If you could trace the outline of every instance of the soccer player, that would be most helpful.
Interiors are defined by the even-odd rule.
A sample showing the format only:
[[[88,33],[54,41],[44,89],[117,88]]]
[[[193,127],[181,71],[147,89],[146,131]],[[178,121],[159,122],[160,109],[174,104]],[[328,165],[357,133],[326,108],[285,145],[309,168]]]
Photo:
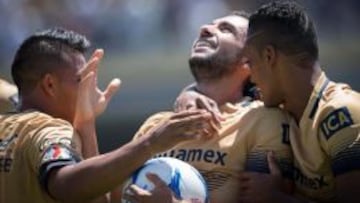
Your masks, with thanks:
[[[20,99],[19,112],[15,113],[0,115],[0,203],[25,202],[49,203],[54,202],[89,202],[95,199],[106,202],[105,196],[101,199],[103,195],[121,183],[137,168],[156,153],[164,150],[182,141],[205,135],[213,131],[210,123],[211,115],[204,111],[190,111],[173,115],[160,124],[142,138],[129,143],[110,153],[98,155],[96,139],[95,122],[96,117],[104,111],[110,99],[119,87],[119,79],[114,79],[103,92],[97,86],[97,75],[98,65],[103,55],[103,50],[96,50],[88,62],[85,61],[84,53],[89,47],[89,42],[84,36],[72,31],[56,28],[37,33],[26,39],[17,51],[12,67],[12,77],[19,90]]]
[[[360,94],[351,89],[348,85],[334,82],[329,79],[323,71],[319,62],[319,54],[316,33],[314,23],[303,8],[296,3],[291,2],[274,2],[263,5],[250,17],[245,49],[245,54],[249,59],[252,75],[252,79],[260,89],[265,106],[272,107],[282,106],[284,110],[290,112],[297,121],[301,134],[297,136],[290,136],[290,142],[294,156],[294,180],[296,184],[296,194],[307,202],[311,201],[322,202],[360,202],[360,197],[357,193],[360,186]],[[262,198],[270,196],[265,193],[272,193],[272,202],[300,202],[301,200],[290,197],[280,192],[266,191],[264,187],[265,175],[260,178],[255,174],[243,174],[243,189],[240,194],[245,202],[267,202],[271,200]]]
[[[248,24],[248,17],[239,11],[230,15],[216,19],[212,22],[201,27],[199,35],[192,46],[189,64],[196,83],[193,91],[185,92],[182,97],[192,97],[191,94],[202,94],[214,100],[220,108],[221,115],[220,126],[216,134],[210,140],[194,140],[181,143],[170,149],[156,155],[155,157],[165,156],[178,158],[191,164],[201,172],[208,184],[210,202],[238,203],[240,199],[237,191],[240,191],[239,176],[242,171],[254,171],[264,173],[269,173],[268,161],[273,162],[274,157],[281,166],[281,171],[276,172],[277,176],[292,176],[288,172],[292,164],[289,137],[293,132],[291,117],[278,108],[265,108],[261,102],[253,100],[242,94],[249,81],[250,72],[246,58],[242,56]],[[171,196],[167,195],[156,201],[155,196],[161,193],[152,194],[135,186],[131,186],[129,194],[125,194],[126,198],[135,202],[167,202],[171,202]],[[172,112],[160,112],[150,117],[142,126],[135,136],[135,140],[140,138],[157,125],[173,114]],[[150,174],[149,178],[161,186],[156,177]],[[267,156],[268,151],[273,151],[274,156]],[[188,104],[196,100],[189,98]],[[168,194],[162,190],[163,194]],[[170,198],[165,201],[165,197]]]
[[[6,81],[0,78],[0,113],[4,113],[10,111],[14,109],[17,103],[18,98],[17,97],[17,89],[15,85],[13,85]]]

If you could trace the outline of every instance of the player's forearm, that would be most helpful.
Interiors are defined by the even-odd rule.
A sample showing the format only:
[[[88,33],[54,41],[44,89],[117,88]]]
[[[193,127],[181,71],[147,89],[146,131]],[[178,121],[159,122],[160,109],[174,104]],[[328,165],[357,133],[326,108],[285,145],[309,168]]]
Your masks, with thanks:
[[[95,125],[95,121],[89,121],[87,122],[74,124],[74,129],[79,133],[82,145],[82,156],[86,159],[95,156],[99,154],[98,143],[97,138]]]
[[[131,174],[134,171],[152,156],[149,148],[147,140],[140,139],[132,142],[112,152],[85,160],[75,165],[66,166],[51,174],[48,185],[49,190],[52,195],[58,199],[65,201],[79,201],[90,200],[100,196],[113,189],[126,180]]]

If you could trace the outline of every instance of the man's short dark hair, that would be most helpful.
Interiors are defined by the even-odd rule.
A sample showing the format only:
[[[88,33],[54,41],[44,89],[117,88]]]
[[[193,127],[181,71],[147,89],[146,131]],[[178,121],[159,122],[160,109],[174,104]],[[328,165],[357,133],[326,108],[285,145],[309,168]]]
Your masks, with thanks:
[[[250,15],[249,13],[243,10],[236,10],[232,11],[230,15],[233,15],[242,17],[246,19],[249,19]]]
[[[265,45],[272,45],[285,54],[291,56],[297,56],[302,60],[318,60],[318,49],[316,32],[313,22],[306,12],[305,9],[294,1],[275,1],[262,6],[254,13],[250,16],[249,21],[248,39],[251,41],[253,39],[255,45],[259,48]]]
[[[66,65],[67,63],[66,56],[77,52],[78,53],[84,54],[90,46],[90,42],[82,35],[73,31],[68,30],[61,28],[54,28],[38,32],[26,39],[25,40],[17,51],[11,68],[12,77],[19,90],[20,93],[33,88],[41,77],[45,74],[51,72],[60,65]]]

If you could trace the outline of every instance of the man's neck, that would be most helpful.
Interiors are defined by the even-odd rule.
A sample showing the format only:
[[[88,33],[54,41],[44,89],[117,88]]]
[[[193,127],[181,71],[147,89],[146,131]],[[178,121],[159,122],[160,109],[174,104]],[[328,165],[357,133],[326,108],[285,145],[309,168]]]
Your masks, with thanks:
[[[19,111],[25,111],[31,109],[37,110],[45,113],[49,113],[47,109],[48,109],[47,103],[40,99],[41,97],[36,94],[37,93],[32,92],[22,96],[20,96],[20,100]]]
[[[212,99],[220,106],[228,102],[232,103],[236,103],[243,98],[243,85],[240,79],[233,75],[229,75],[229,76],[219,79],[215,81],[206,81],[197,83],[196,88],[198,91]]]
[[[293,67],[292,70],[295,70],[290,74],[296,75],[296,77],[288,77],[292,79],[289,81],[285,93],[285,98],[284,109],[290,112],[295,118],[299,123],[305,110],[311,95],[316,83],[322,72],[320,66],[318,62],[317,62],[307,67]]]

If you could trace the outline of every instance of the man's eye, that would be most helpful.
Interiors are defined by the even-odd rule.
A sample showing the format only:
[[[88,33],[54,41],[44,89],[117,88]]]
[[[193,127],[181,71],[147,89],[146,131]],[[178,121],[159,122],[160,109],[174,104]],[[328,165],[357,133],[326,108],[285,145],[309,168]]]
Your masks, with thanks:
[[[222,26],[219,28],[221,32],[226,33],[232,33],[232,29],[226,26]]]

